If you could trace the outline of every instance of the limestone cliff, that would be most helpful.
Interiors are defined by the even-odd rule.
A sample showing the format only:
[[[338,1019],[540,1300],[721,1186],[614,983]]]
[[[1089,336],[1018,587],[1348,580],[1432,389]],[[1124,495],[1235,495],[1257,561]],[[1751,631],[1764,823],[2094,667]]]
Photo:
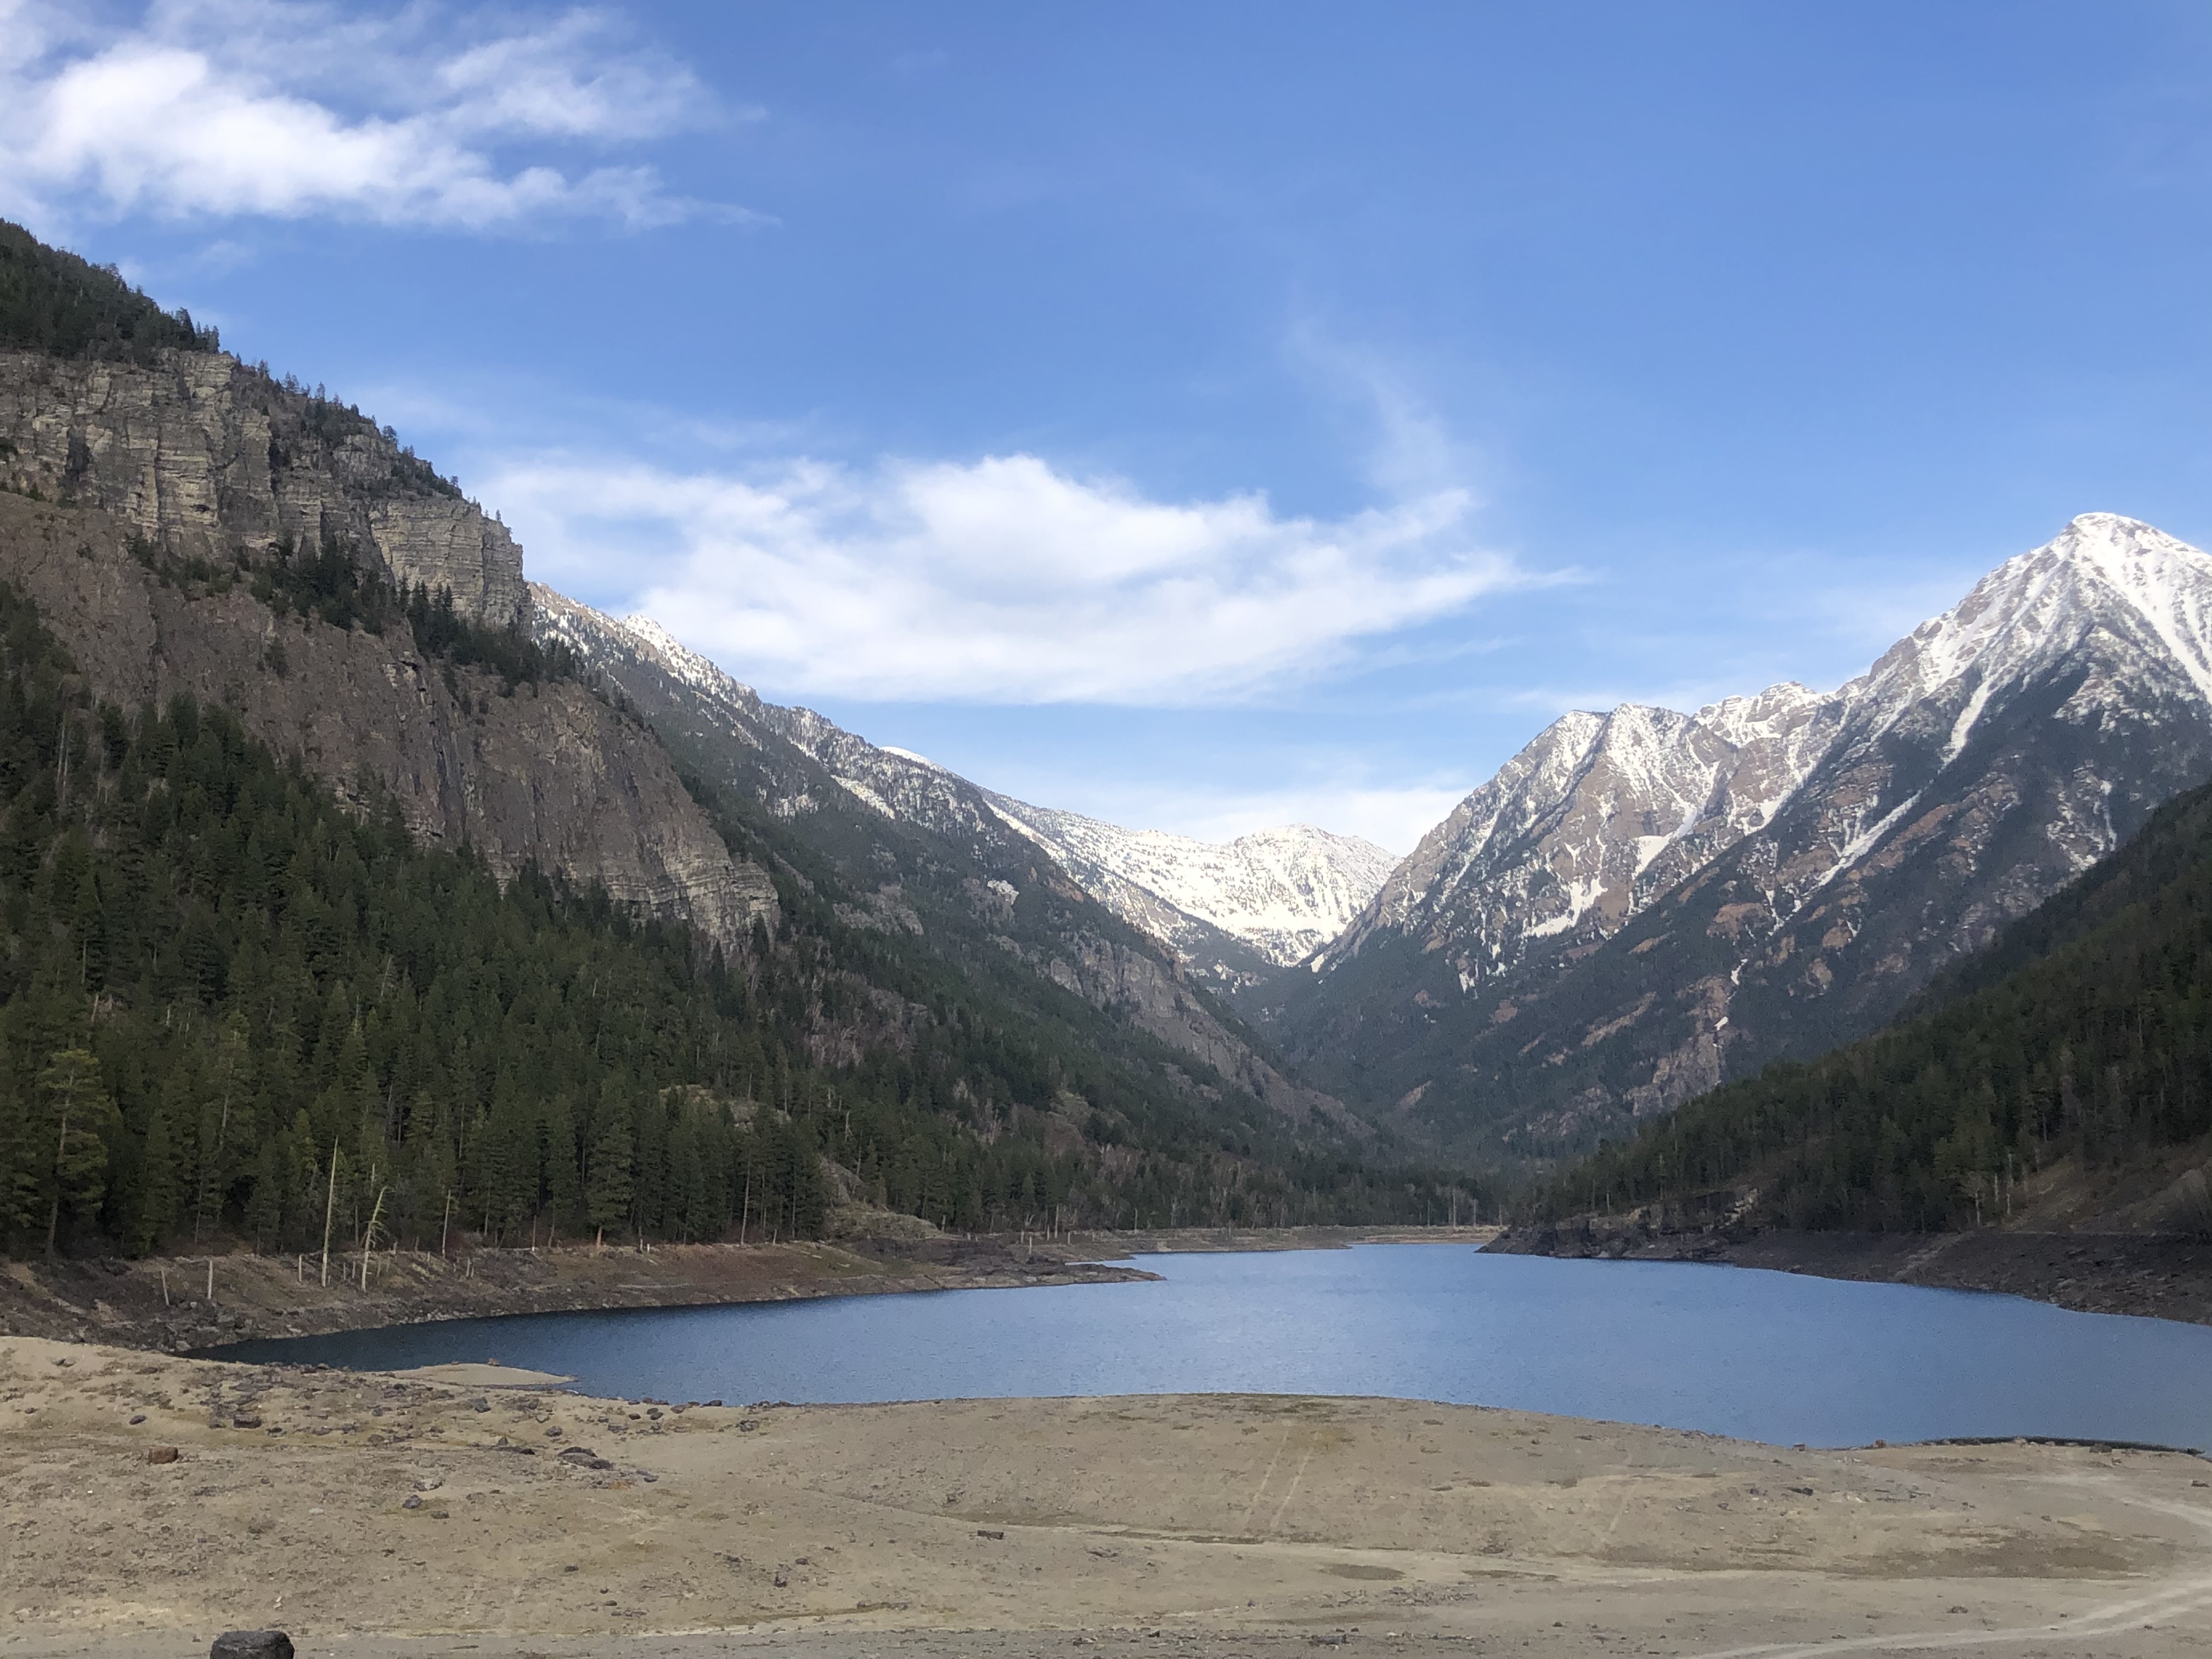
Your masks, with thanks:
[[[758,867],[732,858],[651,732],[569,679],[503,687],[500,678],[423,658],[404,625],[378,634],[272,612],[224,568],[200,579],[132,544],[145,519],[0,494],[0,575],[22,586],[100,696],[129,708],[182,690],[231,708],[278,753],[295,755],[343,796],[357,799],[374,784],[392,794],[416,834],[430,843],[470,846],[501,875],[529,861],[578,882],[600,882],[613,896],[660,918],[687,921],[728,948],[742,939],[755,916],[774,918],[775,889]],[[172,505],[210,489],[208,473],[166,463],[156,443],[149,464]],[[228,526],[216,519],[187,546],[222,536]],[[21,386],[9,380],[0,394],[20,409]]]
[[[167,350],[153,367],[0,350],[0,483],[64,503],[100,509],[167,552],[229,564],[240,552],[255,559],[283,538],[301,545],[346,544],[373,555],[391,577],[450,591],[461,614],[498,628],[521,624],[527,605],[520,550],[508,532],[362,414],[282,382],[224,354]]]

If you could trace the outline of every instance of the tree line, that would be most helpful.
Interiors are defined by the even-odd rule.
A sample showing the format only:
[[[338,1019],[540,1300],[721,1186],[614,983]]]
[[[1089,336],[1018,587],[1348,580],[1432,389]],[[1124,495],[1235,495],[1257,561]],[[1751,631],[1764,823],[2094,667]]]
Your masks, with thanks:
[[[41,244],[20,225],[0,220],[0,343],[67,357],[152,363],[164,348],[213,352],[221,349],[218,331],[196,325],[186,310],[168,313],[125,281],[113,267],[95,266],[76,255]]]

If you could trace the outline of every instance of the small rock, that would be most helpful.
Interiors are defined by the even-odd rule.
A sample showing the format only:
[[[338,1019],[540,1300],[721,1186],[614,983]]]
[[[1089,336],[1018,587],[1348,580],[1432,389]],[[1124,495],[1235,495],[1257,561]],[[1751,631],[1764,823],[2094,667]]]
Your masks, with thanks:
[[[787,1587],[787,1580],[785,1574],[780,1571],[775,1574],[773,1581],[775,1587],[780,1588]]]
[[[489,1400],[480,1397],[470,1402],[470,1407],[472,1411],[479,1413],[487,1413],[492,1409]]]
[[[137,1413],[131,1417],[129,1420],[130,1425],[135,1426],[143,1423],[148,1419],[145,1413]]]
[[[721,1399],[718,1398],[703,1402],[706,1406],[713,1407],[721,1407],[724,1402]]]
[[[180,1454],[178,1447],[165,1445],[149,1448],[144,1454],[144,1460],[148,1464],[161,1465],[172,1464],[179,1461]]]
[[[1003,1540],[1006,1534],[1002,1529],[994,1529],[977,1528],[975,1534],[977,1537],[992,1540]]]
[[[401,1506],[404,1510],[413,1510],[420,1509],[423,1504],[423,1498],[418,1494],[410,1493],[403,1502]]]
[[[547,1427],[544,1432],[544,1437],[550,1439],[556,1439],[562,1437],[563,1434],[562,1429],[557,1425]]]
[[[259,1630],[228,1632],[216,1638],[210,1650],[210,1659],[295,1659],[293,1644],[283,1632]]]
[[[258,1429],[263,1425],[261,1418],[258,1413],[246,1413],[234,1415],[232,1419],[233,1427],[241,1430]]]
[[[740,1420],[737,1425],[740,1432],[752,1432],[761,1425],[757,1419],[745,1419]]]

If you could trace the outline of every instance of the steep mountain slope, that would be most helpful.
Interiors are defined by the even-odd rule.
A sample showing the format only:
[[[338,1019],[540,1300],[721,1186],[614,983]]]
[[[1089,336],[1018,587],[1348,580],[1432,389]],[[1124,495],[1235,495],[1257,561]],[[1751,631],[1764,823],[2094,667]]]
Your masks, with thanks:
[[[106,272],[0,224],[0,574],[23,587],[100,696],[131,708],[181,690],[233,709],[279,754],[296,754],[343,796],[372,785],[392,796],[415,834],[431,843],[470,846],[501,875],[529,864],[608,891],[652,915],[691,922],[728,947],[776,902],[765,872],[732,858],[650,733],[518,649],[527,604],[520,550],[505,529],[359,411],[244,365]],[[453,596],[438,652],[398,616],[401,586]]]
[[[1291,1082],[1237,1021],[1188,978],[1166,947],[1093,898],[1036,840],[1009,822],[993,797],[957,775],[916,757],[869,744],[808,710],[775,707],[644,618],[621,623],[541,586],[532,587],[533,625],[540,640],[569,651],[645,717],[699,775],[769,824],[786,825],[856,894],[845,913],[853,925],[900,931],[933,943],[977,969],[1011,963],[1120,1017],[1292,1123],[1328,1125],[1358,1134],[1366,1127],[1332,1098]]]
[[[1830,698],[1786,687],[1686,717],[1638,709],[1565,718],[1454,813],[1273,1014],[1273,1026],[1326,1085],[1372,1107],[1394,1102],[1434,1134],[1531,1156],[1572,1146],[1784,1054],[1806,1054],[1877,1027],[1942,965],[1983,943],[2115,845],[2155,805],[2212,771],[2212,559],[2147,526],[2111,514],[2087,514],[2045,547],[2008,562]]]
[[[846,793],[884,816],[951,837],[991,860],[1021,862],[1021,839],[1044,851],[1087,891],[1127,922],[1172,946],[1182,966],[1217,989],[1235,991],[1265,981],[1337,935],[1382,884],[1396,860],[1373,843],[1299,824],[1260,832],[1221,845],[1155,831],[1136,831],[988,791],[917,755],[869,743],[806,708],[772,705],[643,616],[615,621],[543,588],[533,588],[542,637],[576,650],[589,660],[619,660],[651,670],[703,704],[726,704],[719,725],[780,736],[818,762]],[[820,802],[788,797],[784,810],[799,814],[818,810]]]
[[[1922,1231],[1984,1227],[2168,1229],[2212,1236],[2204,1165],[2212,1124],[2212,787],[2198,787],[2161,808],[2130,842],[1931,984],[1893,1026],[1807,1063],[1781,1062],[1697,1099],[1551,1180],[1524,1207],[1537,1231],[1594,1208],[1613,1214],[1588,1223],[1620,1243],[1723,1225],[1733,1233],[1767,1227]]]
[[[775,938],[759,920],[738,954],[704,951],[690,927],[650,923],[526,867],[502,882],[473,856],[422,846],[386,799],[343,804],[301,767],[284,764],[232,714],[181,694],[132,714],[93,697],[21,592],[0,580],[0,1251],[144,1251],[234,1238],[284,1251],[313,1248],[334,1218],[341,1249],[388,1238],[431,1243],[459,1227],[489,1237],[811,1236],[856,1199],[961,1228],[1212,1219],[1387,1218],[1432,1196],[1424,1186],[1323,1162],[1299,1174],[1224,1139],[1228,1115],[1206,1110],[1079,1000],[1031,980],[1062,1006],[1039,1014],[838,929],[800,889]]]

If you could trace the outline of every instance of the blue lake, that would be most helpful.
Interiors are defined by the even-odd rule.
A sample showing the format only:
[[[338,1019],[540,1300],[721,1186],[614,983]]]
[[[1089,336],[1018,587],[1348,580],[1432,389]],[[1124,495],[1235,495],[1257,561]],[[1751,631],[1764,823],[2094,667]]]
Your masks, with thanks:
[[[702,1309],[641,1310],[477,1319],[233,1345],[219,1357],[384,1369],[484,1359],[573,1376],[579,1390],[635,1399],[860,1402],[969,1397],[1230,1391],[1412,1397],[1656,1425],[1784,1443],[1835,1445],[1954,1437],[2041,1435],[2212,1447],[2212,1328],[2149,1319],[2078,1314],[2016,1298],[1713,1267],[1486,1255],[1466,1245],[1378,1245],[1338,1250],[1135,1257],[1164,1282],[906,1294]]]

